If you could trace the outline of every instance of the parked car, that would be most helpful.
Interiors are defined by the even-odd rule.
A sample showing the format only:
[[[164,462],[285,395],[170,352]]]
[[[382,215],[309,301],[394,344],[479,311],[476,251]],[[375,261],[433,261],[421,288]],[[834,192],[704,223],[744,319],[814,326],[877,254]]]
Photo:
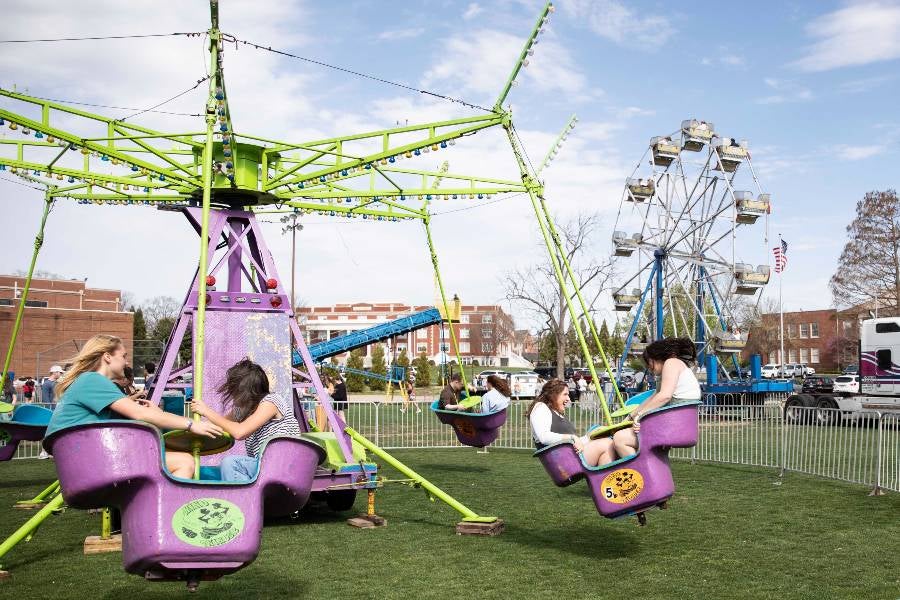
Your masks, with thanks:
[[[834,391],[834,381],[830,377],[818,376],[809,376],[804,381],[802,387],[802,393],[830,393]]]
[[[846,375],[851,374],[858,374],[859,370],[859,365],[857,364],[851,364],[853,365],[849,365],[843,369],[842,374]]]
[[[555,366],[538,366],[540,367],[535,367],[534,371],[541,377],[546,380],[548,380],[556,377],[557,370]]]
[[[784,377],[788,378],[803,377],[803,367],[798,363],[788,363],[784,365],[783,374]]]
[[[134,377],[133,381],[134,387],[138,390],[144,390],[145,386],[145,378],[143,377]]]
[[[782,376],[782,370],[780,365],[770,363],[765,365],[761,369],[761,378],[774,379],[778,378]]]
[[[846,375],[841,375],[834,380],[833,391],[835,393],[848,393],[852,394],[859,393],[860,389],[860,380],[859,375],[853,374]]]
[[[538,393],[538,374],[535,372],[521,372],[510,375],[510,386],[513,397],[522,398],[534,398]]]
[[[500,370],[484,370],[474,377],[473,383],[477,393],[483,393],[487,391],[486,384],[487,378],[491,375],[496,375],[509,380],[510,376],[510,373]]]
[[[817,374],[814,368],[810,367],[805,363],[801,363],[801,369],[803,378],[804,377]]]

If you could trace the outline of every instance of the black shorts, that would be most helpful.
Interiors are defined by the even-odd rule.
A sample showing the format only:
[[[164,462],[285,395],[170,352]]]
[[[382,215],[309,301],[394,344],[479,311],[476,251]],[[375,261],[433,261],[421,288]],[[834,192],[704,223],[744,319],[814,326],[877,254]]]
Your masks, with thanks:
[[[333,405],[334,410],[339,411],[347,411],[348,409],[348,402],[334,402]]]

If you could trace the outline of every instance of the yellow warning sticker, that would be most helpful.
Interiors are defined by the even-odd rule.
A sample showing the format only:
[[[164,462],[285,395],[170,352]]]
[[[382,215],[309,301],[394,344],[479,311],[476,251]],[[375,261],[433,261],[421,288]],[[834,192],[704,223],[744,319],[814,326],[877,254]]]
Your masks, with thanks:
[[[612,472],[603,479],[601,487],[605,499],[612,503],[623,504],[632,501],[640,494],[644,487],[644,483],[643,478],[640,473],[632,469],[619,469]]]

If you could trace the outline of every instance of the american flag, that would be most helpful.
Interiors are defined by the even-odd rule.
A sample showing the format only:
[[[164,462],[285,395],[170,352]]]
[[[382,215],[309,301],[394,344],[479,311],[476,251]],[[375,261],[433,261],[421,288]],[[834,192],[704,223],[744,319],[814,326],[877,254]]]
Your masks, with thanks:
[[[781,246],[773,248],[773,251],[775,259],[775,263],[774,268],[776,273],[780,273],[785,270],[787,262],[787,257],[786,255],[788,247],[787,241],[781,240]]]

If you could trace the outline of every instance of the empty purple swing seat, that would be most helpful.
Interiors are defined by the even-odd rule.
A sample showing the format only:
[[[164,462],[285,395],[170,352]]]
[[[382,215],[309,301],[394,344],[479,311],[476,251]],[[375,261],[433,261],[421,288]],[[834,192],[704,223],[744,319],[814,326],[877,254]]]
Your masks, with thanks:
[[[49,409],[28,404],[22,404],[15,407],[11,421],[4,422],[0,421],[0,461],[7,461],[13,458],[21,441],[39,441],[43,439],[52,413]]]
[[[611,518],[636,513],[658,505],[667,500],[674,494],[675,488],[668,460],[669,449],[673,447],[691,447],[696,444],[699,431],[698,402],[688,402],[662,407],[646,413],[641,420],[641,427],[638,437],[639,446],[637,454],[619,459],[611,463],[595,467],[587,465],[571,443],[557,443],[534,452],[555,484],[562,487],[586,478],[598,511],[604,516]]]
[[[459,442],[465,445],[479,448],[483,448],[495,441],[499,434],[500,428],[507,421],[507,408],[491,413],[472,413],[450,410],[439,409],[439,401],[435,400],[431,405],[431,410],[435,413],[442,424],[451,425]]]
[[[264,513],[268,516],[289,514],[303,508],[310,494],[315,469],[324,457],[324,451],[313,442],[292,438],[273,438],[265,445],[257,478],[249,482],[230,482],[180,479],[169,475],[163,466],[159,430],[145,423],[134,421],[106,421],[102,423],[75,426],[54,432],[43,443],[54,456],[63,495],[70,507],[85,509],[112,506],[122,510],[123,561],[126,572],[162,580],[184,579],[191,571],[205,579],[214,579],[242,568],[254,560],[259,550]]]

